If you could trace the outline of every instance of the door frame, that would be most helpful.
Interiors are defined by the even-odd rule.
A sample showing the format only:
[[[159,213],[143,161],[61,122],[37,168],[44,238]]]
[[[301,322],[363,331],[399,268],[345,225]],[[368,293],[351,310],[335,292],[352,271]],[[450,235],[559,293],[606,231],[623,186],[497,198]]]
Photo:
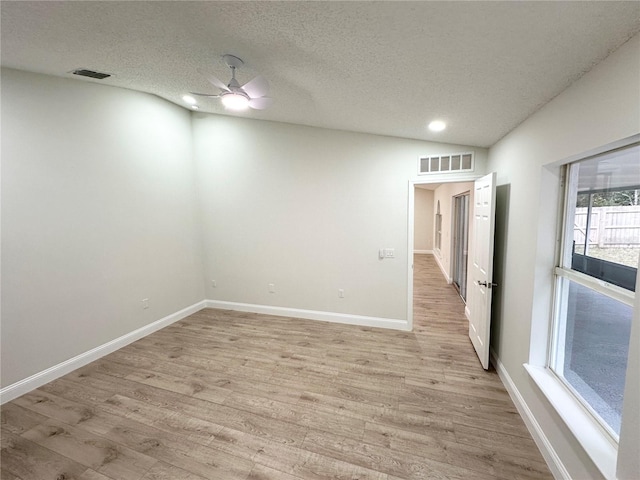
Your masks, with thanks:
[[[409,331],[413,331],[413,271],[414,240],[415,190],[415,186],[418,185],[432,184],[474,182],[485,175],[472,173],[448,173],[446,174],[434,174],[412,179],[408,181],[408,236],[407,259],[407,289],[408,293],[407,306],[407,322]]]

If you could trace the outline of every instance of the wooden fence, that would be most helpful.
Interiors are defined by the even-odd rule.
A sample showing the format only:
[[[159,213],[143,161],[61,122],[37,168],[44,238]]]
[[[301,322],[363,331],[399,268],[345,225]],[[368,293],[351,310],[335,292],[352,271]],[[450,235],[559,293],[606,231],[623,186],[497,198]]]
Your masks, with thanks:
[[[602,248],[627,246],[632,247],[640,247],[640,206],[618,206],[614,207],[592,207],[589,235],[589,245]],[[587,217],[587,207],[576,208],[574,234],[574,240],[577,245],[585,243]]]

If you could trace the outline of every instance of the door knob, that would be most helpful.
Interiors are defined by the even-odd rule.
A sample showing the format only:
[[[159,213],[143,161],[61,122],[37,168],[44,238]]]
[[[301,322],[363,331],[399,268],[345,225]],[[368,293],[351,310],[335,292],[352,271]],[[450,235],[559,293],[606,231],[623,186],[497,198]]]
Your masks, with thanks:
[[[476,281],[476,282],[479,286],[483,286],[489,288],[496,287],[499,285],[497,284],[492,282],[480,281]]]

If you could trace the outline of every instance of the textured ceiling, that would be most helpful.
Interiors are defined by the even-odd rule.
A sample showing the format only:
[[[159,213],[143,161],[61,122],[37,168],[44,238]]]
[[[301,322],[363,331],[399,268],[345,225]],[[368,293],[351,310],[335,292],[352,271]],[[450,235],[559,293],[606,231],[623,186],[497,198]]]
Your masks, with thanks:
[[[241,84],[261,73],[270,83],[274,103],[268,110],[243,112],[240,116],[346,130],[489,147],[640,30],[640,2],[192,2],[55,2],[1,1],[1,60],[3,66],[71,78],[67,72],[79,67],[115,74],[101,83],[152,93],[184,106],[181,96],[189,91],[216,91],[202,73],[212,73],[227,83],[230,73],[220,57],[227,52],[240,57],[247,63],[237,74]],[[200,99],[201,111],[228,114],[216,99]],[[430,133],[425,126],[433,118],[445,119],[450,126],[443,133]]]

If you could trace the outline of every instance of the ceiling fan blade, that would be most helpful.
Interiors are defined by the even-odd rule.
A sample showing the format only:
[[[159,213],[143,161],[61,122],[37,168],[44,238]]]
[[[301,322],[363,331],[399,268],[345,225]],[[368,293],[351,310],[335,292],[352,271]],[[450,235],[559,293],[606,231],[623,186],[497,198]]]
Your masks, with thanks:
[[[210,83],[221,90],[225,91],[229,91],[229,87],[216,77],[212,75],[207,75],[207,78]]]
[[[246,93],[252,98],[265,97],[268,93],[269,89],[269,85],[266,79],[259,75],[242,86],[242,90]]]
[[[273,99],[268,97],[260,97],[258,98],[254,98],[250,99],[249,103],[249,107],[253,109],[260,110],[268,108],[273,102]]]
[[[212,98],[218,98],[221,96],[218,94],[210,94],[204,93],[190,92],[190,94],[200,96]]]

